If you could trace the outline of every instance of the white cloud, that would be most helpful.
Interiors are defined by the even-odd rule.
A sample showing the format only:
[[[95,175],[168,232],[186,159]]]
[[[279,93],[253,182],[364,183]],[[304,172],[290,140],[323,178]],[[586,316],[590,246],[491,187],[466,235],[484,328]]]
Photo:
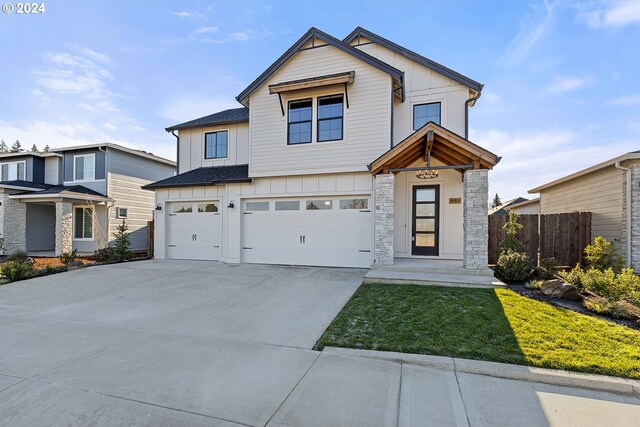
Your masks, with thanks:
[[[576,90],[583,87],[587,86],[591,83],[589,79],[576,77],[557,77],[553,82],[546,87],[546,90],[551,93],[560,93],[572,91]]]
[[[490,194],[498,193],[504,200],[520,196],[527,197],[528,190],[574,172],[637,149],[637,143],[633,141],[606,142],[593,145],[586,145],[583,135],[570,131],[560,130],[545,130],[541,129],[518,132],[506,132],[494,130],[478,131],[471,129],[472,141],[502,157],[501,161],[490,174]]]
[[[198,21],[206,21],[207,17],[201,13],[197,12],[192,12],[183,10],[183,11],[176,12],[172,12],[173,14],[174,15],[179,17],[182,19],[190,19]]]
[[[103,126],[107,129],[110,130],[114,130],[112,131],[118,130],[118,127],[115,125],[109,122],[105,122]]]
[[[268,30],[259,31],[255,30],[244,30],[246,31],[233,32],[224,37],[220,38],[205,38],[200,40],[207,43],[216,44],[222,44],[226,43],[242,41],[261,40],[267,38],[272,37],[273,33]]]
[[[577,6],[581,11],[578,16],[592,28],[615,27],[621,27],[637,23],[640,23],[640,1],[636,0],[601,0],[599,1],[590,3],[586,6],[579,2]]]
[[[633,94],[621,96],[612,100],[608,102],[608,105],[632,106],[640,106],[640,94]]]
[[[214,33],[218,31],[219,29],[218,27],[214,27],[209,26],[205,27],[200,27],[193,31],[195,32],[192,33],[197,34],[203,34]]]
[[[210,97],[194,95],[186,95],[169,100],[156,114],[172,121],[169,125],[187,121],[215,113],[230,108],[238,108],[242,106],[231,97]]]

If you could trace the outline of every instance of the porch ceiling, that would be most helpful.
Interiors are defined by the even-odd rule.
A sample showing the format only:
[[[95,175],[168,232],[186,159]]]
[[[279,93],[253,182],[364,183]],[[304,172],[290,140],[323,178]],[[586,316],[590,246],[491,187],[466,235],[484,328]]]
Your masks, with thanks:
[[[387,172],[392,169],[402,169],[408,167],[417,160],[422,159],[426,160],[428,151],[428,145],[431,144],[431,157],[438,160],[447,166],[455,166],[472,165],[474,169],[491,169],[500,161],[500,157],[430,121],[397,145],[385,153],[368,166],[373,175]],[[462,173],[464,169],[457,169]]]

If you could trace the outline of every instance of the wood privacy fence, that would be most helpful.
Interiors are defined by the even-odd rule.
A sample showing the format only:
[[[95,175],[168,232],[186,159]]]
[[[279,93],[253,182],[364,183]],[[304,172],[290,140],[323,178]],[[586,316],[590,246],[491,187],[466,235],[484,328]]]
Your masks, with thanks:
[[[518,221],[524,227],[519,230],[517,237],[524,244],[525,252],[534,260],[554,257],[560,265],[573,266],[583,260],[584,248],[591,243],[591,212],[576,212],[571,213],[535,215],[520,215]],[[491,215],[489,219],[489,264],[495,264],[499,255],[499,244],[506,236],[503,226],[507,221],[508,215]]]
[[[153,220],[147,222],[147,257],[149,258],[153,258],[154,256],[154,233],[155,235],[154,221]]]

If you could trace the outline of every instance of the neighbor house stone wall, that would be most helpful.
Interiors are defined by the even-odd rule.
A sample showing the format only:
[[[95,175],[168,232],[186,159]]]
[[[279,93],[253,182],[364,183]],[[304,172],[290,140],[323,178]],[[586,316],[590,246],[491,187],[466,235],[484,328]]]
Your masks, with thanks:
[[[393,265],[394,259],[394,250],[393,245],[394,231],[393,227],[394,219],[394,174],[382,174],[375,177],[375,212],[374,216],[375,220],[375,264],[380,265]]]
[[[470,269],[486,269],[488,266],[488,170],[468,170],[464,173],[463,194],[463,234],[464,238],[463,255],[463,267]]]
[[[2,236],[4,239],[4,249],[7,254],[18,249],[22,250],[26,250],[26,204],[10,198],[8,193],[4,192],[0,198],[2,205],[2,211],[0,214],[0,218],[2,222]]]
[[[640,272],[640,160],[631,160],[622,163],[622,166],[630,169],[626,174],[631,173],[631,188],[627,190],[627,176],[625,175],[623,187],[624,197],[622,221],[623,225],[622,242],[623,252],[626,257],[627,243],[627,227],[631,228],[630,232],[631,244],[630,262],[636,272]],[[631,198],[631,207],[630,224],[627,224],[627,197]]]
[[[55,254],[58,256],[66,252],[71,252],[72,250],[73,226],[72,203],[66,202],[56,202],[56,219],[55,242]]]

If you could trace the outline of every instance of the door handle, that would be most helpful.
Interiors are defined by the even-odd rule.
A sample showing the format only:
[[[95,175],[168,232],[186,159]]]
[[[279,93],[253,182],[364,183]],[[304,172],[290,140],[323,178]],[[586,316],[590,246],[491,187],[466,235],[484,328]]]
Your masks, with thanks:
[[[302,235],[300,235],[300,243],[302,243]]]
[[[195,241],[197,241],[197,234],[193,235],[195,236]]]
[[[301,236],[303,237],[303,243],[306,243],[306,235]]]

